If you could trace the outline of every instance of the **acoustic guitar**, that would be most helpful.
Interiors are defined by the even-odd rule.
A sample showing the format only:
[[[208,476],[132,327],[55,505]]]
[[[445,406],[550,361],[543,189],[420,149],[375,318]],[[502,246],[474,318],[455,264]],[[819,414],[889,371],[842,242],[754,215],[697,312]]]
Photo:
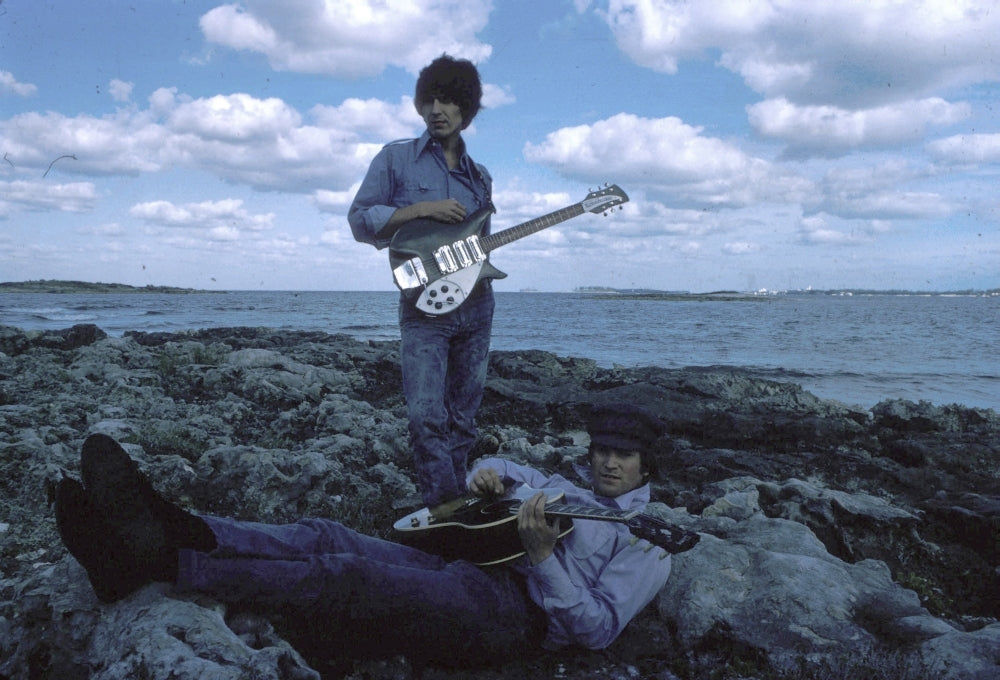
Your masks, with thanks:
[[[467,497],[453,502],[447,510],[433,513],[427,507],[402,517],[392,525],[399,542],[451,560],[463,559],[482,566],[502,564],[525,554],[517,529],[517,513],[521,504],[541,491],[547,493],[545,513],[566,520],[574,518],[617,522],[625,525],[638,540],[645,540],[673,555],[693,548],[701,538],[698,534],[641,512],[560,502],[565,493],[556,489],[535,489],[526,485],[511,487],[503,496],[496,498]],[[573,530],[572,521],[561,521],[560,538]]]

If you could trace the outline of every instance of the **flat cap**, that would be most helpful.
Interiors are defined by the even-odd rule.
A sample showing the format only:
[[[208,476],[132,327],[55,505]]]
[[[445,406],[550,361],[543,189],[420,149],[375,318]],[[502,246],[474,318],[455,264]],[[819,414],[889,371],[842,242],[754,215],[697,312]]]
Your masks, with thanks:
[[[628,404],[594,405],[589,414],[587,427],[592,443],[617,449],[643,451],[649,450],[667,432],[665,423],[646,409]]]

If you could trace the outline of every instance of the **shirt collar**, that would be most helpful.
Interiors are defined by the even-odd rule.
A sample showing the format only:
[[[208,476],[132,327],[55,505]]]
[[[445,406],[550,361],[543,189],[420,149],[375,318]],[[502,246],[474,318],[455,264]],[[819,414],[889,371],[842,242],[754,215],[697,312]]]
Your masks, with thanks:
[[[425,152],[429,152],[433,148],[441,148],[439,143],[431,137],[429,132],[426,129],[417,141],[417,154],[418,156]],[[461,167],[465,168],[469,162],[469,158],[467,154],[464,139],[460,137],[461,143],[461,150],[460,163]]]

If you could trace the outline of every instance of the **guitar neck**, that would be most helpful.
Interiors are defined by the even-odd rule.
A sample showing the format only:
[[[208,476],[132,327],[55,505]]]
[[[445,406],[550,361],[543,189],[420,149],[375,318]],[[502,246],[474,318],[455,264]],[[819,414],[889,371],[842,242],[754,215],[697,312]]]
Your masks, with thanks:
[[[481,238],[479,242],[483,251],[487,253],[497,248],[583,214],[585,210],[581,202],[518,225]]]
[[[627,523],[640,513],[636,510],[624,510],[609,508],[603,508],[573,504],[551,503],[545,506],[545,513],[549,515],[582,519],[591,519]],[[511,511],[516,512],[516,507]]]

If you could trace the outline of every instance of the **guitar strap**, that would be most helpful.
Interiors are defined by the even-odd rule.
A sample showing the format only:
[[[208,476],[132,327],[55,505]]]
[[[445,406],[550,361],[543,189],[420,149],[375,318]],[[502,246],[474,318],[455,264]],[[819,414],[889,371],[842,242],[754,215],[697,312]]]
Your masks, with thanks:
[[[485,205],[489,207],[492,213],[496,213],[497,211],[492,199],[492,190],[490,185],[486,180],[484,175],[482,166],[470,158],[471,164],[476,180],[482,185],[485,198]]]

